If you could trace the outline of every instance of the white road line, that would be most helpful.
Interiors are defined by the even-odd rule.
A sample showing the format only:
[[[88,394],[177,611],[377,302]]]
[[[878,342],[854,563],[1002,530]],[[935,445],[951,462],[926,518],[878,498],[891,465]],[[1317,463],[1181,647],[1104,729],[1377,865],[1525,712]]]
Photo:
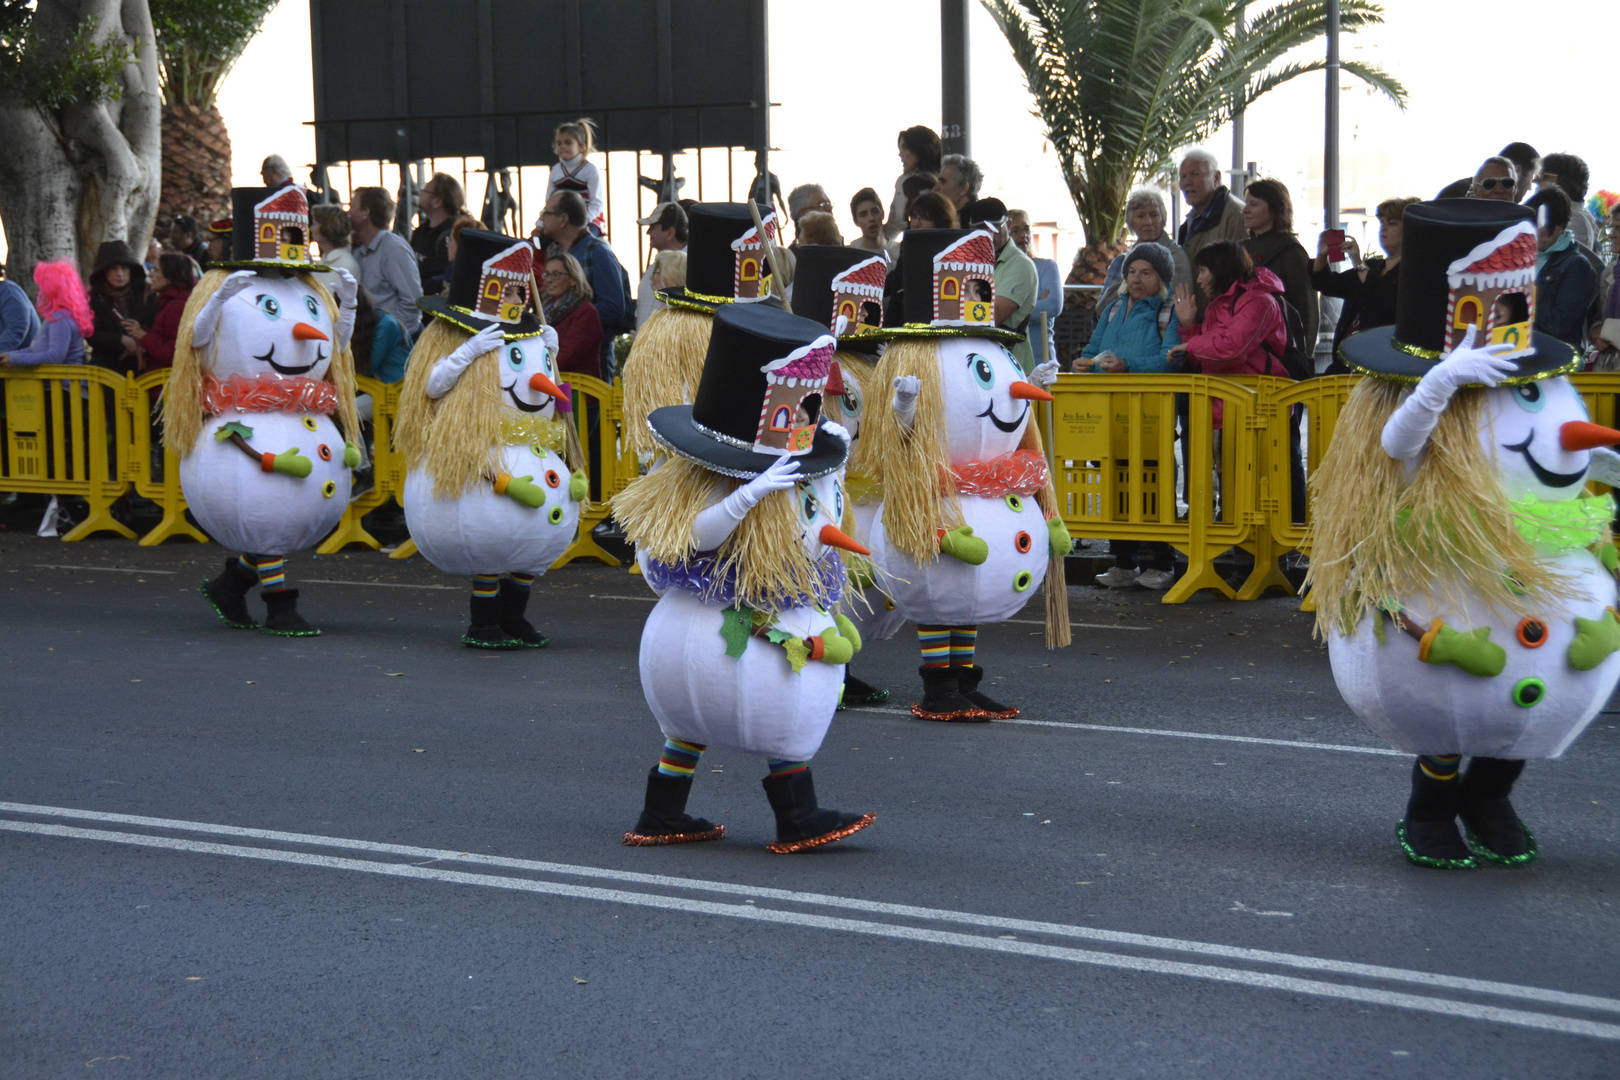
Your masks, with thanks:
[[[178,571],[100,566],[90,566],[59,564],[33,564],[35,568],[62,570],[116,572],[138,574],[175,575]]]
[[[1144,631],[1154,629],[1151,627],[1114,624],[1096,624],[1084,622],[1070,622],[1071,627],[1091,628],[1117,630]],[[1044,620],[1007,619],[1002,621],[1008,623],[1043,626],[1045,625]]]
[[[633,601],[655,603],[660,599],[658,596],[631,596],[596,594],[589,594],[588,598],[623,601]]]
[[[301,578],[303,582],[311,584],[403,588],[435,590],[459,590],[460,586],[433,584],[392,583],[327,579]]]
[[[1302,749],[1324,750],[1377,756],[1410,757],[1405,752],[1387,748],[1244,736],[1174,730],[1022,719],[993,720],[994,724],[1033,726],[1124,734],[1148,735],[1179,738],[1252,744]],[[914,715],[907,709],[866,706],[844,706],[841,711],[885,714],[910,717]]]
[[[1039,934],[1288,967],[1320,973],[1355,976],[1428,987],[1508,997],[1545,1004],[1620,1013],[1620,1000],[1513,984],[1256,949],[1086,927],[731,883],[307,834],[29,804],[0,802],[0,812],[19,813],[314,846],[331,847],[438,862],[454,862],[667,888],[677,888],[971,926],[985,929]]]
[[[0,821],[0,830],[242,858],[447,883],[497,888],[547,895],[730,918],[1027,956],[1151,974],[1170,975],[1484,1021],[1558,1033],[1620,1041],[1620,1025],[1557,1015],[1211,965],[1166,960],[899,925],[766,908],[755,904],[732,904],[536,880],[226,844],[26,822]]]

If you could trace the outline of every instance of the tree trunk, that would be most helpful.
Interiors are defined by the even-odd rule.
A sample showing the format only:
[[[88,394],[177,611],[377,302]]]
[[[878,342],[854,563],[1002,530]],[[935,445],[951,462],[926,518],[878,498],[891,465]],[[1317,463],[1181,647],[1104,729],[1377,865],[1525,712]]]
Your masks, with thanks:
[[[73,257],[87,273],[100,242],[120,238],[142,253],[150,237],[160,182],[159,91],[155,38],[146,0],[39,0],[32,32],[68,39],[86,19],[97,19],[97,41],[120,40],[132,48],[134,60],[123,68],[121,98],[101,103],[76,103],[45,111],[13,95],[0,98],[0,211],[8,244],[9,275],[32,291],[32,269],[37,262]]]
[[[190,104],[162,105],[162,192],[157,211],[160,219],[170,219],[179,214],[190,214],[203,225],[230,214],[231,146],[228,130],[217,107],[204,108]]]

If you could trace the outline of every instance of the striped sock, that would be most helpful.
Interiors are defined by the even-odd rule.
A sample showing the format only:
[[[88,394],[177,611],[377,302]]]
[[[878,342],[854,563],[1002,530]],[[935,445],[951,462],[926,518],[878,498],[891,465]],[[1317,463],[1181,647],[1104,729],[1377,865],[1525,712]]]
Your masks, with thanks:
[[[949,656],[951,665],[969,667],[973,666],[977,632],[976,626],[969,627],[953,627],[950,631]]]
[[[255,562],[245,553],[238,555],[238,562],[242,569],[250,573],[257,574],[257,568]]]
[[[498,596],[499,588],[499,575],[474,574],[473,579],[473,598],[492,599]]]
[[[950,666],[951,656],[951,631],[949,627],[927,626],[918,624],[917,631],[923,666],[929,668],[946,668]]]
[[[809,765],[809,761],[798,761],[768,758],[767,762],[771,779],[807,770]]]
[[[517,573],[511,573],[506,576],[511,580],[513,584],[524,589],[530,588],[534,579],[534,575]]]
[[[1461,755],[1419,755],[1418,760],[1419,766],[1425,775],[1434,780],[1441,781],[1452,781],[1457,780]]]
[[[691,778],[706,747],[700,744],[671,739],[667,739],[658,766],[659,774],[681,778]]]
[[[285,590],[285,558],[255,555],[254,566],[264,592],[279,591]]]

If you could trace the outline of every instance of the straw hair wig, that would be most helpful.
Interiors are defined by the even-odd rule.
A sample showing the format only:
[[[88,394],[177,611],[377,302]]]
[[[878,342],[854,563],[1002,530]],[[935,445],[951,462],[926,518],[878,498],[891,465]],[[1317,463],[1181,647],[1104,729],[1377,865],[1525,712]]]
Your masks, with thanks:
[[[712,316],[672,306],[656,309],[637,333],[622,372],[625,419],[624,431],[630,452],[643,459],[661,452],[647,425],[647,416],[658,407],[691,403],[700,383],[712,329]]]

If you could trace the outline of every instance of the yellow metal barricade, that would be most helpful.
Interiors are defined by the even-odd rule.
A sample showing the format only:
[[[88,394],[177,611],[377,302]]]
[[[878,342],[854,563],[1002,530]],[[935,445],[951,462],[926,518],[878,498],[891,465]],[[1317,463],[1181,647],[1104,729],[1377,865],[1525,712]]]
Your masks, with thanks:
[[[1258,395],[1239,381],[1205,376],[1063,374],[1052,388],[1052,461],[1059,512],[1073,535],[1164,542],[1187,554],[1189,571],[1166,593],[1163,603],[1179,603],[1204,588],[1232,599],[1234,592],[1214,569],[1214,558],[1231,547],[1248,544],[1258,527],[1268,524],[1253,508],[1257,438],[1252,424]],[[1188,395],[1188,417],[1185,512],[1178,508],[1176,474],[1176,395]],[[1223,412],[1222,428],[1216,429],[1213,413],[1217,401]]]
[[[317,547],[317,552],[324,555],[337,553],[351,543],[360,543],[376,551],[382,544],[363,527],[362,518],[392,499],[402,503],[405,466],[392,445],[393,422],[398,410],[400,383],[384,383],[366,376],[356,379],[358,392],[371,396],[373,404],[373,447],[372,452],[373,488],[351,499],[337,526]],[[352,441],[360,437],[355,433],[344,433]]]
[[[166,387],[170,372],[165,367],[128,380],[124,398],[130,425],[130,443],[128,476],[138,494],[158,505],[162,513],[159,523],[140,538],[140,546],[156,546],[173,537],[181,537],[203,543],[210,542],[208,535],[188,520],[179,475],[179,456],[161,446],[161,431],[156,420],[161,392]]]
[[[577,426],[580,444],[587,461],[587,475],[595,474],[591,502],[581,507],[578,531],[573,543],[551,567],[555,569],[581,558],[594,559],[608,566],[619,567],[621,561],[599,545],[593,535],[594,528],[609,518],[609,501],[635,478],[635,460],[624,442],[622,388],[588,376],[566,373],[566,379],[572,391],[572,417]],[[626,474],[626,458],[630,469]]]
[[[3,453],[0,459],[0,490],[83,497],[90,507],[85,520],[60,538],[65,541],[77,541],[97,532],[110,531],[131,539],[135,534],[112,515],[112,505],[128,491],[129,421],[125,405],[126,377],[108,370],[86,365],[46,366],[0,371],[5,403]]]

